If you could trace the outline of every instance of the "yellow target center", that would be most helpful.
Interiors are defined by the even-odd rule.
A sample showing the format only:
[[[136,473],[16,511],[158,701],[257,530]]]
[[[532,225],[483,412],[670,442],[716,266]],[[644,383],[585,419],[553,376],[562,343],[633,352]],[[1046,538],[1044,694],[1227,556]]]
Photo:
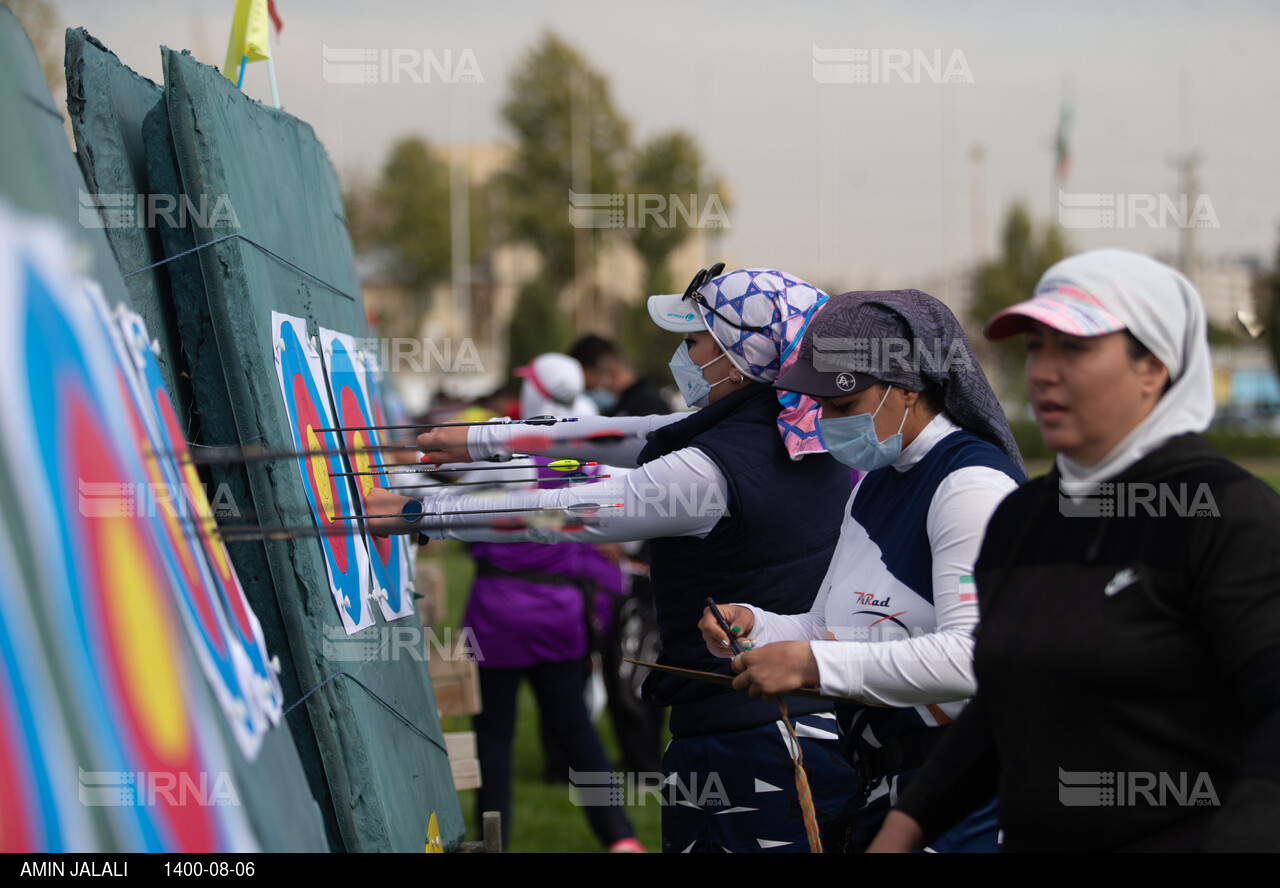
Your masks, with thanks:
[[[329,470],[328,457],[322,454],[310,456],[311,466],[316,488],[315,492],[318,500],[316,505],[323,515],[326,522],[331,522],[335,514],[333,490]],[[324,449],[311,426],[306,427],[306,445],[308,450],[314,454]]]
[[[116,643],[123,683],[143,733],[160,756],[171,761],[179,761],[189,747],[179,677],[180,662],[171,637],[172,628],[166,620],[159,586],[137,532],[128,519],[112,519],[104,522],[102,541],[105,564],[102,574],[111,583],[106,592],[107,617]]]
[[[193,465],[189,462],[183,462],[183,470],[186,492],[193,507],[195,515],[200,516],[207,538],[216,531],[217,524],[203,486]],[[213,544],[211,539],[207,549],[213,556],[218,576],[225,577],[231,573],[226,557],[225,547]]]
[[[352,457],[356,472],[367,472],[372,470],[370,455],[367,451],[367,444],[362,433],[356,432],[353,436]],[[359,475],[362,498],[367,496],[370,491],[376,486],[375,476],[369,475]]]

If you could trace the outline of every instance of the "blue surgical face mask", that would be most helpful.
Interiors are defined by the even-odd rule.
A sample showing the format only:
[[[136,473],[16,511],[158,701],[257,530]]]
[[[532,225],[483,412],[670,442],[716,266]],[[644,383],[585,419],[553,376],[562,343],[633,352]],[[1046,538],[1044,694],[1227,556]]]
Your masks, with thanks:
[[[878,440],[873,419],[884,404],[891,385],[874,413],[819,419],[819,430],[825,446],[834,458],[852,468],[866,472],[892,465],[901,454],[902,432],[910,407],[905,413],[898,432],[882,442]]]
[[[716,385],[729,381],[727,377],[714,384],[708,383],[702,373],[702,369],[727,356],[723,353],[702,365],[697,365],[689,354],[688,341],[681,343],[669,365],[674,379],[682,394],[687,405],[692,408],[699,408],[708,406],[712,388]]]
[[[616,396],[609,389],[603,388],[597,388],[586,391],[586,395],[595,405],[602,414],[607,414],[617,406],[618,400]]]

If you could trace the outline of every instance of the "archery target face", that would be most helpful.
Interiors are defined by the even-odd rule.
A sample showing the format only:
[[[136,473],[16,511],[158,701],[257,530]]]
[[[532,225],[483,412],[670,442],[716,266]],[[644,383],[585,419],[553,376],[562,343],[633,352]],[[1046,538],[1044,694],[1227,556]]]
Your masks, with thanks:
[[[76,835],[68,845],[156,851],[252,850],[255,843],[241,809],[187,803],[181,793],[154,792],[155,788],[194,787],[228,774],[225,752],[203,721],[209,698],[190,669],[184,632],[172,601],[178,593],[164,564],[165,529],[155,515],[139,509],[138,489],[149,482],[129,421],[110,338],[85,291],[85,283],[66,271],[75,265],[71,248],[53,228],[29,219],[17,219],[0,206],[0,399],[9,420],[0,429],[6,476],[18,480],[13,500],[1,506],[33,531],[26,541],[36,577],[23,581],[30,611],[44,638],[56,640],[46,659],[73,745],[69,755],[54,735],[42,750],[55,794],[58,824],[72,822],[75,807],[89,813],[97,838],[91,843]],[[73,797],[56,796],[56,787],[70,784]]]
[[[306,498],[321,535],[317,538],[323,554],[332,594],[348,635],[374,623],[367,600],[369,588],[369,556],[355,522],[334,520],[336,515],[354,515],[355,507],[346,477],[333,477],[333,473],[348,471],[339,453],[340,441],[338,434],[324,430],[335,426],[321,388],[323,376],[319,353],[307,338],[305,320],[272,312],[272,326],[276,367],[294,447],[312,455],[297,457]]]
[[[352,470],[366,472],[385,467],[382,453],[369,449],[381,446],[384,439],[377,429],[372,429],[377,414],[371,407],[364,358],[356,351],[353,337],[320,328],[321,352],[325,360],[329,389]],[[384,619],[390,621],[415,614],[411,592],[411,564],[408,560],[407,537],[366,535],[375,591]],[[363,507],[364,498],[375,486],[390,489],[389,479],[384,475],[362,475],[355,478]]]
[[[266,731],[279,720],[283,699],[278,681],[269,666],[261,627],[246,600],[213,520],[204,488],[193,466],[141,317],[125,310],[115,322],[100,299],[95,301],[113,338],[121,365],[122,383],[131,433],[146,456],[143,462],[153,488],[163,493],[152,502],[167,533],[166,564],[176,576],[180,609],[203,668],[246,759],[256,758]]]

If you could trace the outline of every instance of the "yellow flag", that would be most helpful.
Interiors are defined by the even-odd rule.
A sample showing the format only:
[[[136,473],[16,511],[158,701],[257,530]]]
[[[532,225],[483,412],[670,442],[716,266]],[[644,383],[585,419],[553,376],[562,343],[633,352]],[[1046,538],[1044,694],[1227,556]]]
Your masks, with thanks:
[[[425,853],[444,853],[443,843],[441,835],[439,831],[438,824],[435,812],[432,812],[429,819],[427,834],[427,841],[424,849]]]
[[[270,58],[268,5],[267,0],[236,0],[236,5],[226,59],[221,73],[234,83],[238,82],[242,57],[252,62]]]

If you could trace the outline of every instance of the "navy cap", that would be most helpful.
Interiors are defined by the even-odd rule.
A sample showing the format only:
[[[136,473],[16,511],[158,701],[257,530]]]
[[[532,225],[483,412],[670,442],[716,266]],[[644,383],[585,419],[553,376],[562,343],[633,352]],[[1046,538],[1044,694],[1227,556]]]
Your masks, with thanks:
[[[887,380],[875,370],[882,369],[885,357],[894,357],[909,349],[912,338],[911,328],[900,314],[877,302],[880,292],[865,291],[844,294],[830,298],[817,312],[801,340],[796,361],[774,383],[775,388],[816,397],[837,398],[859,392],[879,382],[891,381],[900,384],[901,380]],[[909,385],[915,391],[923,386]]]

